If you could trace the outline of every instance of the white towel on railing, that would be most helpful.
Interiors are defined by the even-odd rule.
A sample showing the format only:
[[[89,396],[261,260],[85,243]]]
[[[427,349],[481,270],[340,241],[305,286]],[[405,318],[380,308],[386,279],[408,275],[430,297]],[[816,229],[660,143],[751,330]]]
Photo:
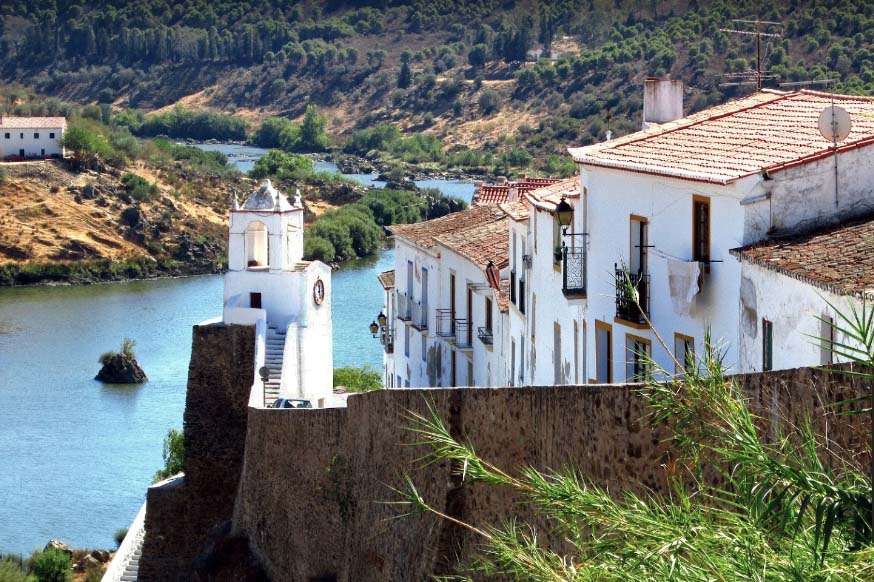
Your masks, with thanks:
[[[683,261],[672,258],[667,258],[670,291],[672,303],[676,313],[682,315],[690,315],[691,305],[699,291],[698,283],[700,270],[700,264],[696,261]]]

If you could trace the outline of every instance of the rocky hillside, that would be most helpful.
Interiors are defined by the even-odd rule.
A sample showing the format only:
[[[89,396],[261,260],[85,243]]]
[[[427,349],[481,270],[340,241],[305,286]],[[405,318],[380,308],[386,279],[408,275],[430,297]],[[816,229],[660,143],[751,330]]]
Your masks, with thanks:
[[[233,111],[254,126],[268,115],[299,119],[310,102],[328,114],[329,132],[339,140],[354,130],[390,121],[409,133],[424,132],[439,136],[447,147],[462,146],[500,152],[522,147],[538,156],[563,153],[566,143],[583,144],[636,129],[640,125],[641,83],[646,76],[669,74],[687,83],[687,109],[696,110],[748,91],[749,87],[721,87],[725,73],[742,73],[754,67],[755,51],[751,36],[726,34],[722,28],[753,29],[755,25],[732,20],[760,18],[782,24],[764,28],[784,35],[764,39],[763,65],[775,74],[770,83],[837,77],[839,91],[874,92],[874,5],[846,0],[781,0],[765,4],[752,0],[654,0],[646,3],[635,0],[471,0],[350,2],[343,0],[272,1],[194,0],[178,4],[157,0],[153,2],[10,0],[1,5],[0,68],[4,80],[34,87],[38,92],[82,103],[97,101],[150,112],[179,103],[189,108]]]
[[[64,161],[0,164],[4,176],[0,182],[0,285],[61,281],[82,282],[167,275],[217,272],[225,264],[228,196],[235,184],[222,182],[199,190],[198,195],[183,195],[167,182],[172,176],[141,164],[122,172],[112,170],[102,173],[91,171],[76,173],[69,170]]]

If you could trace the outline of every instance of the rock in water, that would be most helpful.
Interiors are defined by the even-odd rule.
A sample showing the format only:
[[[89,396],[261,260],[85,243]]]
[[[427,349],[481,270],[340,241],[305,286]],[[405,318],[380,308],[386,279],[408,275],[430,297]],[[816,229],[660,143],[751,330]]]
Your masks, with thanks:
[[[147,382],[148,378],[138,363],[135,358],[130,357],[122,353],[123,354],[115,354],[106,360],[102,368],[95,379],[104,383],[123,384],[139,384]]]

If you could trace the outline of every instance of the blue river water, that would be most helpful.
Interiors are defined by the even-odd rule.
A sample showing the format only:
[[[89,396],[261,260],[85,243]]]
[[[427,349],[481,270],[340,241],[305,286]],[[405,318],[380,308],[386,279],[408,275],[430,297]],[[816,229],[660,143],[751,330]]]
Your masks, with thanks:
[[[109,548],[116,529],[127,527],[138,510],[155,471],[162,466],[162,441],[169,428],[181,428],[193,325],[221,314],[222,276],[209,276],[74,287],[0,288],[0,553],[28,553],[56,537],[76,547]],[[393,251],[390,247],[375,257],[347,263],[333,273],[334,366],[369,365],[381,369],[382,353],[378,341],[372,338],[367,328],[382,306],[382,291],[375,278],[376,273],[393,267]],[[137,356],[151,381],[141,386],[109,386],[95,381],[100,353],[117,348],[124,337],[135,339]],[[256,148],[221,146],[243,169],[265,152]],[[472,184],[431,181],[445,193],[470,199]],[[373,176],[350,176],[364,183]],[[321,161],[318,169],[336,170]]]

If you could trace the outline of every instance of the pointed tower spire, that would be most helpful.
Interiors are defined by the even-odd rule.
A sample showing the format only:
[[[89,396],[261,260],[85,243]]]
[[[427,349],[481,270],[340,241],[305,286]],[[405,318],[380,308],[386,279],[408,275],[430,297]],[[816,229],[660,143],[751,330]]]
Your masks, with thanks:
[[[302,204],[301,194],[299,189],[296,189],[295,193],[294,206],[299,208],[303,208],[303,202]]]

